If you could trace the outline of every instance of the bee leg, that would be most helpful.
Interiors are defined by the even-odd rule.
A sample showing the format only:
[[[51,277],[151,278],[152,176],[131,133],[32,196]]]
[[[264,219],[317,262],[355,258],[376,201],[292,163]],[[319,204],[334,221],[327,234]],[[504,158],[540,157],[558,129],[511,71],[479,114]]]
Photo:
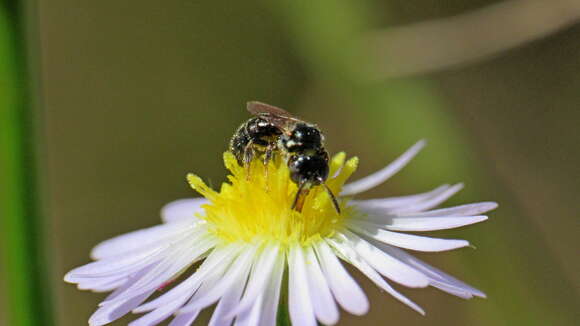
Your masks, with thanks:
[[[301,212],[303,208],[305,200],[309,192],[309,188],[305,188],[306,183],[302,182],[299,186],[297,191],[292,205],[291,208],[299,212]]]
[[[265,170],[266,190],[269,190],[269,181],[268,183],[269,177],[269,163],[272,159],[274,154],[275,145],[269,144],[268,145],[264,154],[264,157],[263,162]]]
[[[275,146],[276,145],[269,144],[268,145],[265,152],[263,162],[266,167],[268,164],[272,159],[274,154]]]
[[[250,141],[245,147],[243,156],[243,160],[244,166],[246,170],[246,180],[249,180],[250,178],[251,167],[251,163],[254,157],[254,150],[252,147],[252,141]]]

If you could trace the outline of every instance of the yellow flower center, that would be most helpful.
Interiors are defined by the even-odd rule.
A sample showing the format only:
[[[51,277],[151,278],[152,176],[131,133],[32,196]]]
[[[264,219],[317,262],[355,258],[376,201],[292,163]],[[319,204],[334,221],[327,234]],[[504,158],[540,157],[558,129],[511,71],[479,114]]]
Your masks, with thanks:
[[[209,231],[227,242],[265,240],[275,240],[286,244],[298,242],[304,244],[329,236],[338,228],[342,226],[345,219],[351,215],[351,208],[347,207],[345,198],[340,198],[341,214],[337,212],[327,191],[321,186],[316,186],[311,189],[306,197],[302,211],[299,212],[291,208],[298,187],[290,178],[289,171],[282,159],[273,160],[266,166],[259,160],[254,160],[249,168],[241,167],[231,153],[225,152],[224,157],[225,166],[231,173],[228,177],[229,183],[223,183],[219,192],[211,189],[197,175],[189,174],[187,178],[192,188],[208,199],[209,203],[203,206],[204,212],[197,217],[206,221]],[[326,183],[333,193],[338,195],[344,183],[357,168],[358,159],[354,157],[345,162],[345,153],[339,153],[330,160],[330,176]]]

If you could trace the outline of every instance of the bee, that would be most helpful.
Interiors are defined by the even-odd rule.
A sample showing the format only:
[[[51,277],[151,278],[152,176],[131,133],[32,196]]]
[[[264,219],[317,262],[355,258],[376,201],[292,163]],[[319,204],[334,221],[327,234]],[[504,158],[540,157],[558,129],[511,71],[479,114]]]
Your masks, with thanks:
[[[256,157],[262,157],[266,166],[275,154],[280,154],[289,168],[291,180],[299,187],[291,208],[301,212],[306,197],[312,187],[323,185],[329,195],[337,212],[340,214],[340,207],[336,198],[329,187],[325,185],[329,172],[329,156],[324,146],[324,136],[315,124],[308,123],[292,115],[283,109],[256,101],[247,102],[247,110],[254,116],[240,126],[234,134],[230,142],[230,150],[234,155],[240,165],[248,168],[252,160]]]

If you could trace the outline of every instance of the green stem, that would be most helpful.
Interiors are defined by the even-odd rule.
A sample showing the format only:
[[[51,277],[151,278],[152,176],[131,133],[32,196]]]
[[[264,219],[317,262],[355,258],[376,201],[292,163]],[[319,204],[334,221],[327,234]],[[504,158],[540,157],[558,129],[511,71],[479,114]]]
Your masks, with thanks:
[[[3,1],[0,5],[0,179],[2,183],[0,190],[0,227],[2,231],[1,243],[3,262],[3,271],[6,275],[6,283],[8,288],[9,324],[27,326],[52,325],[52,315],[50,310],[47,280],[49,279],[41,251],[42,245],[42,230],[40,223],[39,207],[37,197],[35,155],[32,112],[29,98],[30,84],[26,67],[25,35],[22,20],[22,8],[19,1]]]

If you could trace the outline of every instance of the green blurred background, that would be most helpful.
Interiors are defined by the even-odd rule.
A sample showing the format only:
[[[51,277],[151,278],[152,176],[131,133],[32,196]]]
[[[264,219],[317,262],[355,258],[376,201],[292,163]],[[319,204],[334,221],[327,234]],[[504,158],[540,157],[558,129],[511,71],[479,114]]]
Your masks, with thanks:
[[[440,184],[464,181],[467,188],[445,205],[487,200],[499,201],[500,207],[485,224],[434,234],[438,236],[467,238],[478,248],[433,255],[416,255],[486,292],[488,299],[464,301],[432,289],[405,289],[401,290],[427,310],[427,317],[420,316],[381,292],[353,270],[371,298],[371,311],[366,317],[343,314],[339,325],[575,325],[580,324],[579,221],[580,157],[578,129],[580,121],[580,25],[575,24],[580,14],[578,1],[401,0],[239,1],[52,1],[25,2],[17,18],[17,1],[2,2],[0,110],[5,113],[18,106],[11,99],[24,99],[17,110],[28,108],[32,118],[22,125],[24,137],[13,142],[9,133],[3,133],[3,177],[13,164],[24,168],[24,203],[36,205],[40,222],[32,223],[24,241],[34,244],[44,267],[17,276],[8,265],[11,255],[26,261],[26,250],[13,246],[10,220],[29,219],[27,211],[18,216],[0,216],[4,223],[0,277],[0,325],[84,325],[104,295],[80,291],[61,280],[65,272],[89,261],[88,252],[97,243],[112,236],[159,223],[159,207],[174,199],[197,195],[185,184],[185,173],[194,172],[217,185],[225,179],[220,157],[234,129],[249,116],[244,109],[246,100],[259,100],[283,107],[323,128],[330,152],[345,151],[361,158],[360,177],[383,166],[419,139],[426,138],[430,145],[401,174],[366,196],[399,195],[425,191]],[[11,161],[10,143],[34,150],[36,161]],[[18,301],[13,298],[21,283],[42,288],[42,295]],[[35,302],[54,310],[54,323],[48,313],[28,311],[14,302]],[[9,181],[1,180],[3,208],[13,206]],[[34,313],[38,321],[28,322],[13,316]],[[197,323],[204,326],[209,315],[207,311]],[[514,40],[529,32],[533,37]],[[125,325],[130,317],[113,324]]]

